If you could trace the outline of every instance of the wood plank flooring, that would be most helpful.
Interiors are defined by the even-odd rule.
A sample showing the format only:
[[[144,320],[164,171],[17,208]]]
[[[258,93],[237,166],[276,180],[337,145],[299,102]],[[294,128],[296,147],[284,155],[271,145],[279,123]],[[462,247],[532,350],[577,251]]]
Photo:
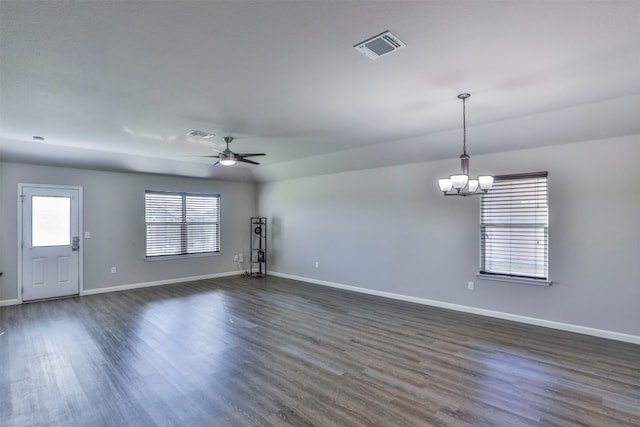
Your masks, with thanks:
[[[231,277],[0,308],[0,326],[7,332],[0,336],[0,426],[46,426],[377,426],[640,426],[640,346],[316,286],[276,277],[252,278]]]

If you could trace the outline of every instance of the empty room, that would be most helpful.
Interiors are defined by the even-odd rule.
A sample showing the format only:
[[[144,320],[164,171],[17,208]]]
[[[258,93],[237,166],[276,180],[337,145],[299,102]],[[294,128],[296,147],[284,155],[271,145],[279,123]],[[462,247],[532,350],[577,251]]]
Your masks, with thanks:
[[[100,0],[0,0],[0,426],[640,426],[640,1],[346,0]]]

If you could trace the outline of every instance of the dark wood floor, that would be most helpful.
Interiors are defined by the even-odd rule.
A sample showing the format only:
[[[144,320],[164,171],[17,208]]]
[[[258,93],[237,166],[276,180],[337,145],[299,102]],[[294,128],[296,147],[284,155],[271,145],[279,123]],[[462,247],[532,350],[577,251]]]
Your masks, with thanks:
[[[625,426],[640,426],[640,346],[320,287],[274,277],[257,279],[233,277],[0,308],[0,326],[7,331],[0,338],[0,426],[217,426],[238,425],[395,426],[462,425],[485,426]]]

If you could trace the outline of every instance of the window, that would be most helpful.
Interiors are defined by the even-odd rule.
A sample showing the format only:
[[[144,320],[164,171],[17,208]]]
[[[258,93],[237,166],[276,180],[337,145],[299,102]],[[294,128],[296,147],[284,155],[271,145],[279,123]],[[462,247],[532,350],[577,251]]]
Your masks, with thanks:
[[[548,284],[548,245],[549,237],[547,172],[525,174],[496,176],[493,187],[482,197],[481,208],[481,257],[480,274],[498,278],[527,280],[541,284]]]
[[[215,253],[220,251],[220,196],[216,194],[201,194],[145,191],[146,252],[146,258],[152,258],[166,256],[181,256],[194,254]]]
[[[32,196],[31,200],[32,224],[32,247],[67,246],[71,245],[71,197],[47,196]]]

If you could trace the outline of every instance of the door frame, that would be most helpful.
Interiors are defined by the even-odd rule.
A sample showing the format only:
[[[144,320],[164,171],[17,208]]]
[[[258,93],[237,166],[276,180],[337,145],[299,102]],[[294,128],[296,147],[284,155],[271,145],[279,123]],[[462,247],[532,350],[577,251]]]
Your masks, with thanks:
[[[24,206],[22,198],[24,187],[33,187],[47,189],[54,189],[78,190],[78,232],[80,239],[80,246],[78,256],[78,279],[79,295],[84,295],[83,276],[83,257],[84,243],[83,220],[83,186],[56,185],[42,184],[18,183],[17,202],[18,220],[17,233],[18,265],[17,296],[17,300],[18,304],[23,304],[23,298],[22,290],[23,284],[23,250],[22,246],[23,238],[23,214]]]

